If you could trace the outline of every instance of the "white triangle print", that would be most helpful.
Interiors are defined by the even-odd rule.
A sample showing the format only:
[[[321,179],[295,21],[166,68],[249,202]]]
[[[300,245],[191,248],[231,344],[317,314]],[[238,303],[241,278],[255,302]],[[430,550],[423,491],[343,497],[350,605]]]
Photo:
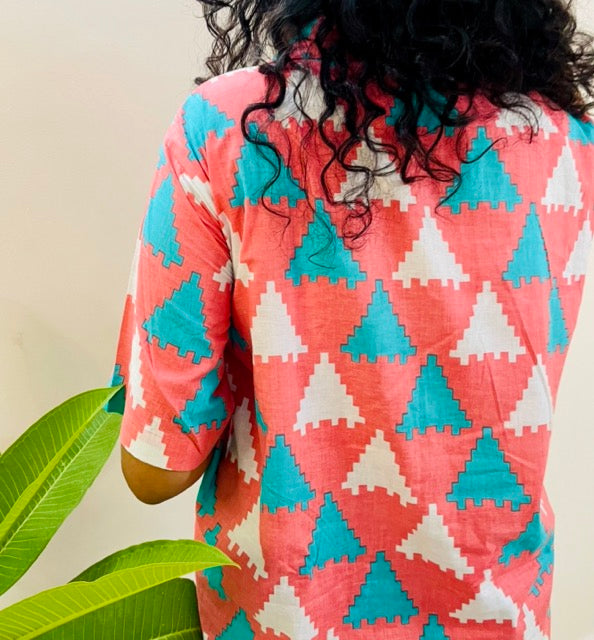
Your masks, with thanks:
[[[138,273],[140,253],[142,249],[142,240],[139,238],[136,243],[132,266],[131,267],[129,277],[127,292],[131,297],[132,303],[136,303],[138,284]]]
[[[255,569],[255,579],[268,578],[262,551],[260,533],[260,500],[259,498],[253,507],[242,521],[232,530],[228,534],[229,542],[229,550],[232,551],[237,548],[237,555],[246,555],[248,559],[247,566]]]
[[[517,357],[526,353],[526,349],[520,342],[502,309],[502,305],[498,301],[495,292],[491,291],[491,282],[485,281],[482,292],[478,294],[469,327],[465,331],[462,339],[458,341],[456,348],[450,352],[450,357],[459,358],[463,365],[468,365],[470,357],[474,356],[478,361],[482,361],[487,354],[494,355],[495,359],[501,359],[503,353],[507,355],[509,362],[514,363]]]
[[[534,612],[529,609],[525,603],[522,608],[524,616],[525,628],[523,638],[522,640],[549,640],[549,637],[544,633],[542,631],[537,624]]]
[[[299,431],[304,435],[309,424],[318,429],[322,421],[328,421],[333,425],[338,425],[340,421],[345,421],[348,428],[354,428],[357,423],[364,424],[364,420],[361,416],[358,409],[354,404],[353,399],[347,392],[346,386],[342,382],[333,364],[329,361],[328,354],[322,353],[320,362],[315,365],[314,371],[304,392],[304,396],[301,402],[294,427],[294,431]]]
[[[235,281],[239,281],[247,288],[250,282],[254,279],[254,275],[249,269],[247,265],[240,260],[242,244],[240,234],[232,230],[231,223],[225,214],[221,214],[217,217],[222,224],[222,230],[226,240],[231,257],[233,272],[233,277]]]
[[[558,133],[558,129],[548,115],[544,112],[542,108],[528,97],[520,94],[514,94],[508,96],[514,100],[519,100],[522,104],[521,110],[505,109],[501,110],[496,122],[496,126],[505,129],[507,135],[512,136],[515,129],[519,131],[523,131],[531,127],[534,131],[538,130],[538,135],[542,135],[547,141],[553,133]]]
[[[340,639],[335,633],[334,629],[330,629],[327,633],[326,640],[340,640]]]
[[[474,573],[474,569],[468,565],[467,559],[463,557],[459,548],[455,546],[453,537],[451,537],[441,515],[437,511],[437,505],[431,504],[429,508],[429,513],[423,517],[422,521],[396,549],[406,555],[407,559],[412,560],[416,554],[420,555],[425,561],[437,564],[442,571],[453,570],[457,579],[463,580],[464,576]]]
[[[284,101],[281,106],[276,108],[274,112],[274,119],[281,123],[284,128],[289,128],[292,118],[301,126],[309,120],[305,113],[314,121],[319,121],[326,108],[324,93],[316,76],[298,71],[293,71],[288,75],[287,88]],[[329,119],[336,131],[342,130],[344,121],[344,109],[343,105],[338,105],[334,113]],[[296,91],[299,93],[296,98]]]
[[[203,207],[218,221],[219,219],[217,215],[212,194],[211,188],[209,183],[201,180],[198,176],[192,177],[186,174],[182,174],[179,179],[180,183],[186,194],[193,196],[193,198],[196,204]]]
[[[233,428],[231,432],[229,449],[230,453],[230,458],[232,462],[237,462],[239,470],[244,472],[245,482],[249,483],[252,480],[258,480],[260,476],[257,469],[256,452],[253,445],[254,441],[251,431],[251,424],[250,420],[251,414],[248,408],[248,400],[244,398],[242,404],[235,409],[233,416]]]
[[[163,433],[160,429],[161,419],[155,416],[151,424],[147,424],[135,437],[126,448],[132,456],[146,463],[159,468],[167,468],[169,459],[165,452],[165,445],[163,441]]]
[[[564,147],[553,174],[548,183],[545,196],[542,200],[542,204],[546,205],[548,213],[562,209],[562,211],[568,212],[573,209],[573,216],[577,215],[578,210],[582,209],[583,205],[582,190],[581,184],[579,180],[577,168],[569,143]]]
[[[537,357],[537,362],[533,367],[528,384],[516,406],[505,423],[504,427],[513,430],[517,436],[521,436],[525,428],[529,428],[532,433],[536,433],[540,427],[545,427],[550,430],[553,411],[551,391],[546,368],[542,360],[540,353]]]
[[[579,234],[567,264],[563,273],[563,277],[570,283],[574,280],[577,281],[586,275],[592,242],[593,236],[592,228],[587,218]]]
[[[546,140],[549,140],[552,134],[559,133],[559,129],[548,115],[542,110],[540,110],[539,117],[539,136],[542,131],[542,134]]]
[[[484,572],[485,580],[481,583],[479,592],[475,598],[450,615],[464,623],[471,621],[482,623],[488,621],[495,621],[499,624],[510,621],[515,629],[517,625],[519,616],[519,609],[512,599],[493,583],[491,569]]]
[[[253,355],[261,358],[263,363],[267,363],[270,357],[280,357],[284,363],[290,358],[292,362],[296,362],[299,354],[307,352],[307,348],[302,342],[296,332],[281,294],[276,291],[274,282],[266,282],[266,291],[262,295],[252,322],[251,334]]]
[[[144,390],[142,385],[141,362],[140,356],[142,347],[138,328],[135,329],[131,345],[131,350],[128,377],[128,386],[130,393],[132,408],[141,407],[146,409],[146,403],[144,397]]]
[[[418,280],[424,287],[432,280],[440,282],[443,287],[451,283],[457,291],[461,283],[470,281],[469,275],[464,273],[461,266],[456,263],[456,256],[451,252],[430,212],[430,208],[426,207],[422,226],[418,239],[414,242],[410,251],[406,252],[404,261],[399,264],[398,269],[392,276],[394,280],[401,280],[405,288],[410,288],[413,280]]]
[[[387,153],[380,151],[376,152],[371,150],[364,141],[358,146],[355,160],[353,166],[365,167],[379,172],[374,181],[369,194],[369,200],[381,200],[386,208],[391,206],[393,202],[398,202],[401,211],[408,212],[410,206],[416,204],[417,200],[413,194],[410,185],[404,183],[395,168],[394,162]],[[346,180],[342,185],[340,194],[342,198],[351,198],[360,192],[365,183],[366,177],[364,173],[359,172],[347,171]]]
[[[359,495],[360,488],[370,491],[380,488],[385,489],[390,496],[397,494],[403,507],[409,504],[417,504],[417,498],[413,497],[411,491],[406,485],[405,479],[400,473],[400,468],[396,461],[395,455],[386,441],[382,430],[377,430],[373,438],[360,457],[359,461],[354,464],[352,470],[348,473],[346,481],[342,483],[342,488],[351,490],[354,495]]]
[[[262,609],[255,615],[255,619],[265,633],[270,629],[276,635],[285,634],[289,640],[312,640],[317,636],[318,632],[311,619],[305,612],[293,588],[289,583],[287,577],[282,577]]]
[[[231,260],[228,260],[226,264],[218,272],[213,275],[213,280],[219,284],[219,291],[224,292],[226,287],[231,285],[233,281],[233,266]]]

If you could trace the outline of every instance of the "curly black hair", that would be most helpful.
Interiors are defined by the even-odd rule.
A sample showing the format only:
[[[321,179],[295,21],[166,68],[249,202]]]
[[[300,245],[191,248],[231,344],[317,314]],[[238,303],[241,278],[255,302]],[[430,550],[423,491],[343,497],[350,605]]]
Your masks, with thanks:
[[[386,174],[386,167],[370,167],[348,161],[349,153],[363,140],[371,150],[386,153],[405,183],[427,176],[439,181],[459,183],[460,173],[440,160],[437,146],[449,127],[462,131],[472,118],[473,100],[480,93],[496,107],[518,110],[535,127],[524,96],[536,92],[554,108],[564,110],[577,117],[584,117],[594,104],[594,51],[592,37],[578,31],[570,2],[562,0],[199,0],[215,44],[206,65],[213,76],[246,66],[258,65],[267,80],[267,92],[262,101],[247,107],[242,118],[243,135],[257,145],[270,147],[281,161],[277,149],[250,124],[250,116],[262,110],[269,118],[285,101],[289,73],[296,70],[303,72],[299,87],[312,69],[295,53],[312,24],[316,24],[312,37],[319,63],[317,70],[324,97],[322,113],[316,115],[315,131],[332,153],[321,178],[327,198],[333,200],[325,178],[335,162],[348,171],[359,173],[358,187],[342,201],[350,210],[343,229],[345,238],[358,239],[371,224],[372,212],[369,196],[375,177]],[[370,134],[373,123],[388,114],[376,98],[378,90],[400,104],[396,117],[389,121],[395,132],[394,144],[380,143]],[[438,125],[431,137],[423,133],[418,124],[425,109],[429,109]],[[344,136],[330,137],[326,124],[339,110],[344,122]],[[295,102],[306,119],[309,115],[297,87]],[[460,98],[466,106],[460,111]],[[196,78],[197,84],[208,78]]]

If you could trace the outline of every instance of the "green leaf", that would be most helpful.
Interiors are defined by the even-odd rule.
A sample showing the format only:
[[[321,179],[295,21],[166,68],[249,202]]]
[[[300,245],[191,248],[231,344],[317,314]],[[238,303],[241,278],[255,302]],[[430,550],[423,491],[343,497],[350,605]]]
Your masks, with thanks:
[[[198,542],[182,540],[154,542],[139,545],[110,556],[111,560],[102,561],[79,576],[75,582],[43,592],[0,611],[0,639],[5,640],[30,640],[83,616],[155,586],[192,572],[223,565],[236,565],[223,553],[217,549]],[[89,578],[103,573],[111,567],[117,567],[114,572],[103,575],[92,582],[78,581],[83,577]],[[127,565],[131,568],[118,568]]]
[[[189,579],[175,579],[93,612],[40,636],[44,640],[102,640],[108,638],[112,640],[197,640],[202,638],[197,606],[195,584]]]
[[[91,391],[78,395],[52,410],[33,425],[0,457],[0,594],[4,592],[21,577],[39,555],[67,516],[79,502],[107,460],[117,440],[121,416],[105,412],[103,406],[120,388],[111,388]]]

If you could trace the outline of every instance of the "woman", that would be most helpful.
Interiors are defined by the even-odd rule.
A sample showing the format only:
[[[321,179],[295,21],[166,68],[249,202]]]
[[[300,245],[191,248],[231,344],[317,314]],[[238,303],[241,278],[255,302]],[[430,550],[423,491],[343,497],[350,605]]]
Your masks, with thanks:
[[[211,570],[198,577],[198,600],[208,640],[291,639],[513,640],[549,637],[554,518],[543,484],[555,396],[580,303],[593,222],[594,126],[585,118],[594,92],[594,56],[589,38],[576,34],[574,18],[561,0],[353,0],[213,1],[202,1],[215,45],[207,66],[213,74],[188,97],[167,133],[140,237],[123,322],[114,383],[127,383],[122,440],[123,469],[130,487],[143,502],[160,502],[191,486],[205,471],[198,497],[196,536],[226,551],[242,567]]]

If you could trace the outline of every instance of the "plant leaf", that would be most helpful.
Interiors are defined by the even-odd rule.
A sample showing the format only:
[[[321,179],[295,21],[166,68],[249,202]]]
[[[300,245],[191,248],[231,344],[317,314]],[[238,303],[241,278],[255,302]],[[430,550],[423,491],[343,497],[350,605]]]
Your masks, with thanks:
[[[91,391],[78,395],[52,410],[33,425],[0,457],[0,594],[7,590],[31,566],[67,516],[79,502],[107,460],[117,440],[121,416],[105,412],[102,407],[120,388],[112,388]]]
[[[195,583],[187,579],[176,579],[157,586],[86,615],[40,636],[44,640],[101,640],[107,637],[112,640],[198,640],[202,638],[197,606]]]
[[[78,581],[40,593],[0,611],[0,639],[5,640],[32,640],[69,622],[138,593],[191,572],[200,571],[215,566],[235,565],[224,553],[215,548],[198,542],[182,540],[176,541],[146,543],[132,548],[132,553],[126,557],[127,550],[118,553],[133,566],[106,574],[92,582]],[[140,559],[152,545],[155,549],[151,550],[152,561],[138,565]],[[154,556],[153,551],[160,546],[162,550]]]

